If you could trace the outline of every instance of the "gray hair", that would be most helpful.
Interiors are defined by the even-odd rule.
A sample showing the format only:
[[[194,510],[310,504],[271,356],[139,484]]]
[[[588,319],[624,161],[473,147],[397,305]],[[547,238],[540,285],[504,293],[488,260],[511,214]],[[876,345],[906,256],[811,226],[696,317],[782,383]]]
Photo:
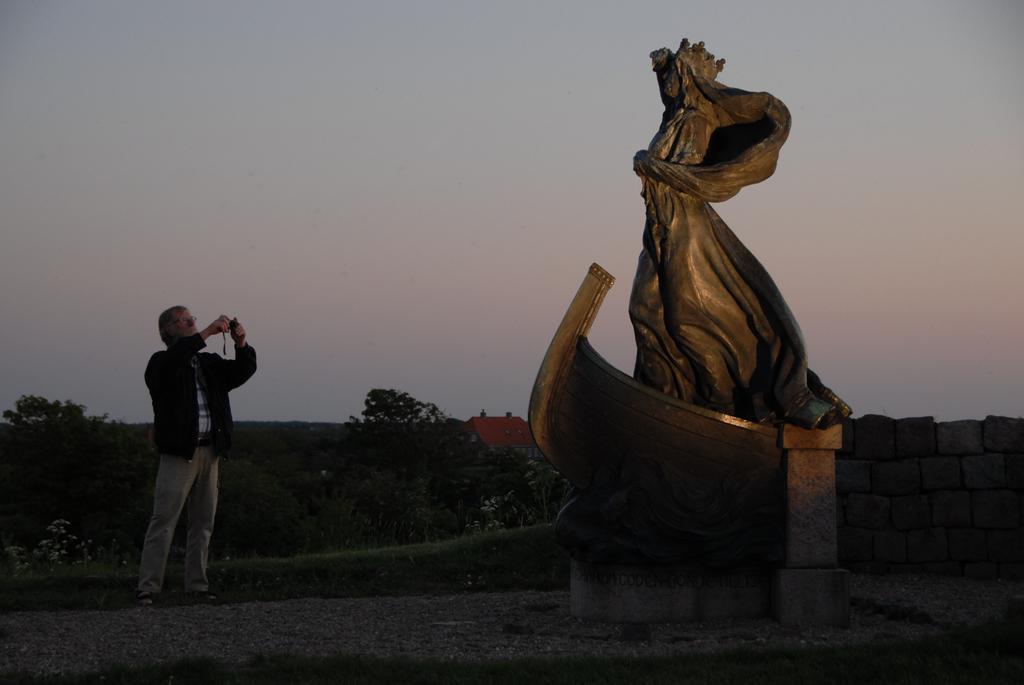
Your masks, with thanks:
[[[161,313],[158,318],[158,329],[162,341],[169,347],[177,340],[177,336],[171,335],[167,330],[179,312],[189,310],[184,306],[172,306]]]

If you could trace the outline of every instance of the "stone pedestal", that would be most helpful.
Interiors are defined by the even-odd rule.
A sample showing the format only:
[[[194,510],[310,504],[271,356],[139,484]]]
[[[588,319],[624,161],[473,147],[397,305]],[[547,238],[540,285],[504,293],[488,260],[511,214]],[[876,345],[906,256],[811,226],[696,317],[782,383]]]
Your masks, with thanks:
[[[825,430],[808,430],[785,424],[780,430],[780,446],[784,449],[783,464],[786,485],[785,564],[786,568],[835,568],[837,563],[836,493],[835,486],[835,451],[842,446],[842,425],[837,425]]]
[[[783,465],[786,483],[785,561],[784,568],[774,571],[772,583],[772,614],[780,623],[787,625],[848,627],[849,623],[849,572],[837,568],[836,490],[835,485],[835,451],[842,446],[842,427],[837,425],[825,430],[808,430],[785,424],[780,430],[780,445],[784,450]]]
[[[823,626],[850,627],[850,572],[843,569],[779,569],[774,572],[772,587],[772,614],[779,623],[789,626]]]
[[[771,571],[755,567],[716,571],[697,565],[650,565],[594,564],[572,560],[570,594],[572,615],[584,619],[621,623],[651,623],[686,622],[722,618],[742,618],[771,616]]]

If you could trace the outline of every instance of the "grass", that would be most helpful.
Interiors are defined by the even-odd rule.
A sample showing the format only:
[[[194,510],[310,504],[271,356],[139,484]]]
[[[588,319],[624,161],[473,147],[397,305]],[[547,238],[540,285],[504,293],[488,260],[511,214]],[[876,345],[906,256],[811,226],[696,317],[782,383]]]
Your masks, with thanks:
[[[287,656],[261,657],[241,667],[226,666],[209,659],[183,661],[170,665],[136,669],[118,668],[81,676],[37,677],[2,673],[3,682],[39,685],[50,683],[73,684],[97,683],[127,685],[147,683],[232,684],[310,683],[441,683],[544,684],[678,683],[791,685],[795,683],[927,683],[934,685],[949,683],[1024,683],[1024,623],[1017,621],[981,626],[922,641],[851,647],[761,652],[746,651],[661,658],[569,658],[460,663],[399,658],[386,659],[343,656],[319,659]]]
[[[218,592],[221,602],[266,601],[304,597],[338,597],[434,594],[467,591],[492,591],[522,589],[555,589],[568,587],[568,558],[556,543],[550,525],[536,527],[497,531],[432,543],[281,558],[254,558],[211,562],[210,570],[211,587]],[[0,611],[63,609],[120,609],[134,604],[135,569],[105,569],[58,566],[52,573],[0,577]],[[181,588],[181,567],[171,565],[159,603],[169,605],[189,602]]]

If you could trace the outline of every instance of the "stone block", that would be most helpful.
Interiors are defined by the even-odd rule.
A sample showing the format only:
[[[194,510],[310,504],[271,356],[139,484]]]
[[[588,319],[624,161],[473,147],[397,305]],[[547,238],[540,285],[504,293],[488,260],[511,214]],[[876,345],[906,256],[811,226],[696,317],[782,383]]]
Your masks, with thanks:
[[[961,484],[961,466],[959,457],[952,456],[948,457],[937,457],[921,459],[920,464],[922,488],[927,491],[934,490],[947,490],[959,488]]]
[[[838,530],[839,560],[843,562],[856,561],[869,561],[873,559],[873,534],[871,530],[852,527],[843,527]]]
[[[966,456],[961,459],[961,464],[964,486],[969,489],[986,489],[1006,487],[1005,464],[1004,455],[988,453],[987,454]]]
[[[854,492],[867,493],[871,492],[871,462],[848,459],[850,460],[836,460],[836,483],[837,491],[844,494]]]
[[[1024,562],[1024,529],[1020,528],[1013,530],[992,530],[987,532],[989,560],[1002,563],[1019,563]]]
[[[940,422],[936,424],[936,450],[938,454],[953,455],[978,454],[984,452],[982,422],[977,420],[959,420],[961,421]]]
[[[889,462],[883,462],[872,464],[872,472],[871,476],[873,493],[883,495],[901,495],[919,493],[921,486],[921,481],[919,460],[912,459],[908,460]]]
[[[989,529],[1005,529],[1016,528],[1020,522],[1020,509],[1019,496],[1012,490],[979,490],[971,493],[972,510],[974,526],[978,528]]]
[[[926,457],[934,455],[936,449],[935,426],[934,417],[919,417],[905,418],[897,420],[895,426],[896,458]]]
[[[974,579],[987,580],[998,578],[998,565],[991,562],[978,562],[974,563],[965,563],[963,576]]]
[[[1010,597],[1007,603],[1007,611],[1006,618],[1011,619],[1020,619],[1024,618],[1024,595],[1017,594]]]
[[[985,531],[972,528],[955,528],[946,530],[949,547],[950,559],[967,562],[982,562],[988,559],[987,537]]]
[[[878,530],[888,528],[890,524],[890,502],[889,498],[874,495],[851,493],[847,498],[846,512],[845,513],[847,525]]]
[[[837,546],[835,520],[836,498],[834,451],[821,449],[788,449],[785,454],[784,465],[786,472],[785,563],[787,568],[834,568],[837,562]],[[833,438],[838,439],[838,433]]]
[[[885,416],[869,414],[855,420],[855,433],[854,454],[856,459],[875,461],[891,460],[895,458],[895,420]]]
[[[999,564],[999,577],[1006,580],[1013,580],[1015,581],[1024,580],[1024,564],[1015,563]],[[1024,606],[1024,597],[1016,595],[1013,599],[1020,603]]]
[[[843,443],[842,436],[843,425],[837,424],[825,429],[809,429],[801,428],[792,424],[783,424],[779,434],[779,446],[786,449],[830,450],[835,451],[841,448]]]
[[[837,452],[837,459],[853,458],[854,447],[855,443],[855,421],[851,418],[847,418],[842,421],[842,445]]]
[[[1008,453],[1019,453],[1024,452],[1024,419],[989,415],[985,418],[983,429],[985,451]]]
[[[774,617],[781,625],[806,627],[819,626],[848,627],[850,620],[850,573],[842,569],[780,569],[775,571],[772,586],[772,608]]]
[[[1008,454],[1004,457],[1006,481],[1008,487],[1019,490],[1024,490],[1024,454]]]
[[[923,564],[889,564],[887,572],[891,574],[916,575],[924,573],[925,569]]]
[[[962,573],[961,563],[954,561],[945,561],[943,562],[933,562],[924,564],[925,572],[930,574],[961,577]]]
[[[971,509],[970,492],[959,490],[953,491],[940,491],[931,493],[929,497],[932,509],[932,522],[934,526],[940,526],[966,528],[971,526]]]
[[[862,574],[885,575],[888,571],[888,565],[883,562],[872,561],[870,562],[850,562],[842,566],[853,573]]]
[[[837,529],[845,526],[845,500],[837,500],[836,511],[836,525]]]
[[[907,535],[898,531],[886,530],[874,533],[873,549],[874,559],[880,561],[902,563],[907,561]]]
[[[757,618],[771,615],[771,572],[757,568],[741,568],[717,571],[696,565],[664,566],[660,565],[594,564],[572,560],[570,574],[570,607],[572,615],[580,618],[617,623],[656,623],[702,621],[725,618]]]
[[[948,544],[945,528],[928,528],[930,529],[911,531],[907,533],[907,557],[909,562],[914,563],[944,561],[948,559]]]
[[[920,529],[931,527],[931,509],[927,495],[908,495],[891,498],[891,519],[895,527],[900,530]]]

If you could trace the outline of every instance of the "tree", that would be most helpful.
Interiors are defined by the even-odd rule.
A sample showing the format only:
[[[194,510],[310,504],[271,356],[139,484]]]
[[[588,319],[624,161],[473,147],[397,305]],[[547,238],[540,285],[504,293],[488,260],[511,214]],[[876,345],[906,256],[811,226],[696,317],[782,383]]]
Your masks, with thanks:
[[[376,526],[385,526],[384,530],[395,531],[395,536],[406,541],[438,534],[450,535],[460,532],[465,522],[460,514],[466,509],[466,500],[474,495],[481,471],[480,466],[459,436],[460,421],[453,420],[434,404],[420,401],[404,392],[392,389],[371,389],[367,395],[361,418],[350,417],[345,438],[341,446],[344,478],[352,484],[343,495],[353,502],[355,516],[364,516]]]
[[[449,419],[435,404],[418,401],[407,393],[391,389],[372,389],[367,394],[361,419],[351,416],[348,424],[350,445],[363,451],[363,461],[369,459],[405,478],[415,478],[428,475],[430,463],[453,442]]]
[[[152,450],[138,430],[121,423],[108,421],[106,416],[86,416],[84,406],[67,401],[51,401],[35,396],[22,396],[13,409],[2,412],[11,427],[0,436],[0,475],[5,483],[0,493],[0,528],[25,545],[32,545],[45,535],[47,524],[62,518],[70,522],[71,529],[81,540],[92,540],[95,545],[107,546],[115,542],[122,548],[132,548],[142,538],[150,509],[155,460]]]

